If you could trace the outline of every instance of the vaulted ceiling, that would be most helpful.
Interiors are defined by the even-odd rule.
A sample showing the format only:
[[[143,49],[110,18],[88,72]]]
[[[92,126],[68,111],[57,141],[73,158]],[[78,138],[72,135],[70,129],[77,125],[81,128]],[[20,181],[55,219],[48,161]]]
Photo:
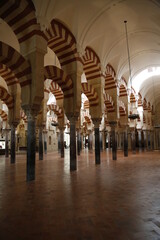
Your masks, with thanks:
[[[59,19],[61,21],[69,28],[74,35],[77,41],[77,48],[83,52],[87,45],[88,46],[92,47],[99,57],[103,68],[109,63],[112,65],[116,72],[117,79],[120,79],[122,75],[128,80],[129,74],[125,31],[124,20],[127,20],[128,33],[130,53],[132,74],[133,78],[141,71],[151,66],[160,66],[160,0],[80,0],[33,0],[36,10],[37,17],[42,29],[45,30],[53,18]],[[16,38],[7,25],[1,19],[0,24],[0,32],[1,30],[0,40],[8,43],[19,51],[19,45]],[[149,86],[152,85],[153,78],[149,78],[142,87],[144,95],[149,94]],[[155,94],[159,94],[160,90],[159,77],[157,77],[154,85],[156,89]]]

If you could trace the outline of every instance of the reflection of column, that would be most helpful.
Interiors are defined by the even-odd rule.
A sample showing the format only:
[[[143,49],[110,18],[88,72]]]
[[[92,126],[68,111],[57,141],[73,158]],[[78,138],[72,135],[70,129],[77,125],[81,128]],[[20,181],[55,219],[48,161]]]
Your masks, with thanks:
[[[117,148],[116,135],[115,128],[117,124],[117,122],[115,121],[110,121],[109,123],[111,128],[111,132],[112,142],[112,158],[113,160],[117,160]]]
[[[10,130],[9,129],[5,129],[5,157],[9,157],[9,152],[8,139],[8,134]]]
[[[12,122],[11,127],[11,151],[10,149],[11,153],[11,163],[15,163],[15,140],[16,142],[15,135],[15,126]]]
[[[60,128],[60,135],[59,133],[60,137],[60,146],[61,158],[64,158],[64,128]]]
[[[35,153],[36,141],[35,124],[35,117],[30,111],[28,112],[27,113],[28,121],[28,125],[27,144],[27,181],[30,181],[35,179]]]
[[[127,157],[128,157],[128,133],[127,126],[124,132],[124,156]]]
[[[42,131],[42,127],[39,127],[39,160],[43,160],[43,144]]]
[[[100,164],[100,140],[99,127],[100,121],[101,123],[100,119],[96,118],[94,119],[92,119],[94,124],[95,138],[95,162],[96,164]]]

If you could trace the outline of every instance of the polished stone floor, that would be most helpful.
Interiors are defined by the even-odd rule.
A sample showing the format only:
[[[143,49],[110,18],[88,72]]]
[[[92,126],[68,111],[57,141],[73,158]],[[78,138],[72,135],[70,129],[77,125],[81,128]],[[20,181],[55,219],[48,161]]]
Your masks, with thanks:
[[[18,154],[16,164],[11,165],[9,160],[0,155],[0,240],[30,240],[34,239],[43,240],[125,240],[156,240],[160,239],[160,152],[145,152],[134,155],[130,152],[128,158],[124,157],[122,152],[118,151],[118,161],[111,160],[111,154],[109,151],[101,152],[101,165],[95,166],[94,159],[94,154],[84,150],[78,158],[78,170],[70,173],[69,168],[69,153],[66,149],[64,160],[60,158],[58,153],[48,153],[45,157],[43,161],[36,160],[36,180],[29,183],[26,182],[26,156]]]

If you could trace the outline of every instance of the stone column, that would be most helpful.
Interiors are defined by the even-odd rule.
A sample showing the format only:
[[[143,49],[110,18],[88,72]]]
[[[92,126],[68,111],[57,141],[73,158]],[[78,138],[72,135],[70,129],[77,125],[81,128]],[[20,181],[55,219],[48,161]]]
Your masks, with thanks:
[[[128,157],[128,129],[127,128],[128,128],[127,126],[125,130],[124,133],[124,156],[127,157]]]
[[[10,130],[9,129],[5,129],[5,157],[8,158],[9,156],[9,152],[8,139],[8,134]]]
[[[61,158],[64,158],[64,128],[60,128],[60,146]]]
[[[135,134],[135,130],[133,130],[132,133],[132,153],[135,154],[136,154],[136,143]]]
[[[73,117],[69,117],[70,125],[70,170],[72,171],[77,169],[77,165],[76,152],[76,123],[77,117],[71,116]]]
[[[43,142],[42,131],[42,127],[39,127],[39,160],[43,160]]]
[[[16,144],[15,133],[16,126],[13,122],[11,125],[11,147],[10,151],[11,157],[11,163],[15,163],[15,155],[16,157],[15,150],[15,142]]]
[[[110,121],[109,123],[111,128],[111,132],[112,142],[112,158],[113,160],[117,160],[117,142],[115,128],[117,124],[117,122],[115,121]]]
[[[141,134],[141,143],[142,151],[144,151],[144,131],[142,129]]]
[[[94,124],[95,138],[95,162],[96,164],[100,164],[100,137],[99,130],[99,126],[101,122],[101,119],[95,118],[96,119],[92,119]]]
[[[106,150],[106,131],[104,129],[103,134],[103,150]]]
[[[141,130],[139,130],[141,129],[137,130],[138,134],[138,145],[140,151],[142,146],[141,139]]]
[[[102,152],[103,148],[103,134],[104,133],[100,132],[100,149]]]
[[[35,124],[35,115],[31,111],[27,111],[28,124],[27,129],[28,129],[27,134],[27,181],[30,181],[35,180],[35,163],[36,141]]]
[[[77,129],[77,151],[78,155],[80,155],[81,147],[81,136],[80,131],[81,130]]]
[[[44,153],[47,154],[47,130],[43,130],[44,144]]]

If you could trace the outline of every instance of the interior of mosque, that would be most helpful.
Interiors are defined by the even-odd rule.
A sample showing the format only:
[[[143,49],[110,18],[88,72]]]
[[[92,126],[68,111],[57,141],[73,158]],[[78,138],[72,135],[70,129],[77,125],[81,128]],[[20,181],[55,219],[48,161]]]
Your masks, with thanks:
[[[76,170],[76,141],[78,155],[83,147],[95,148],[95,158],[99,164],[99,141],[100,148],[113,147],[113,159],[116,159],[116,149],[124,149],[126,157],[129,148],[134,151],[137,146],[144,148],[160,149],[160,110],[159,106],[160,100],[160,17],[160,0],[116,0],[112,1],[108,0],[85,0],[80,1],[76,0],[45,0],[24,0],[20,1],[2,0],[0,4],[0,111],[0,151],[8,157],[8,148],[11,153],[11,162],[15,162],[15,151],[27,150],[27,165],[34,169],[34,144],[39,150],[42,159],[43,152],[61,149],[61,156],[64,157],[64,148],[71,148],[70,152],[71,170]],[[124,24],[127,19],[127,36]],[[129,44],[127,50],[126,35]],[[127,53],[129,48],[129,56]]]

